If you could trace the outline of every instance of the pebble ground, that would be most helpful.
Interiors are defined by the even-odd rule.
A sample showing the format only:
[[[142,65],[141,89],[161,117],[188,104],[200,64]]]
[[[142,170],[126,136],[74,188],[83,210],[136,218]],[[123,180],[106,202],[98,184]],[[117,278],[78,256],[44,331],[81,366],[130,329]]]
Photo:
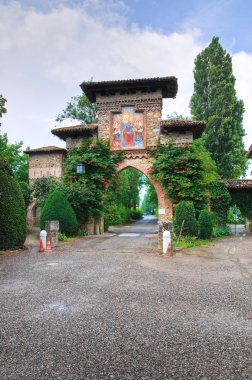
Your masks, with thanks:
[[[181,252],[171,259],[162,258],[158,253],[151,223],[145,221],[134,227],[130,226],[98,238],[86,238],[57,247],[51,254],[38,253],[38,248],[31,245],[27,251],[0,255],[0,297],[1,359],[0,380],[80,379],[153,380],[163,379],[210,380],[225,379],[229,380],[252,379],[252,236],[228,238],[209,248],[192,249]],[[138,232],[139,236],[118,236],[119,232]]]

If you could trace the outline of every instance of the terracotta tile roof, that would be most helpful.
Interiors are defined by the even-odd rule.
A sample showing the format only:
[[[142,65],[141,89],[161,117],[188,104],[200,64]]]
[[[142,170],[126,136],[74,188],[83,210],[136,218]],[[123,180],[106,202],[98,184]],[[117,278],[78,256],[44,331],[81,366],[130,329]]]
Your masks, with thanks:
[[[248,158],[252,159],[252,145],[250,145],[248,153]]]
[[[57,136],[61,139],[65,141],[67,137],[90,137],[98,132],[98,125],[96,124],[85,124],[81,125],[71,126],[69,127],[55,128],[51,130],[51,133]]]
[[[56,152],[60,152],[65,153],[66,151],[66,149],[54,146],[45,146],[47,147],[43,147],[32,149],[30,149],[23,152],[27,154],[37,153],[41,153]]]
[[[165,98],[175,98],[177,93],[178,87],[177,82],[177,78],[173,76],[169,77],[164,77],[148,78],[136,79],[116,80],[112,81],[88,82],[83,82],[80,86],[88,98],[92,102],[96,102],[96,94],[107,95],[115,95],[117,91],[122,94],[127,93],[134,93],[138,90],[148,92],[152,92],[158,89],[162,89],[162,96]]]
[[[227,185],[227,188],[232,190],[247,189],[251,189],[252,191],[252,180],[248,179],[249,180],[234,179],[230,179],[225,181]]]
[[[175,119],[177,120],[161,120],[160,126],[161,128],[161,133],[167,134],[167,133],[171,132],[175,132],[192,131],[193,133],[193,138],[197,138],[201,137],[202,134],[206,127],[206,122],[202,121],[184,120],[179,120]]]

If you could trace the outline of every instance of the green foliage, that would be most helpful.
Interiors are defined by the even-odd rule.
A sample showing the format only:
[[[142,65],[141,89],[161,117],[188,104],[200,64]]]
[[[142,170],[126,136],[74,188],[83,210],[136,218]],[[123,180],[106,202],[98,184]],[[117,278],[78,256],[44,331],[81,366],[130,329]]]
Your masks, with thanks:
[[[5,104],[7,101],[1,94],[0,97],[0,118],[2,117],[3,113],[6,113],[7,111],[6,107],[5,109]],[[1,122],[0,125],[1,127]]]
[[[210,204],[211,210],[214,214],[216,219],[216,224],[220,226],[225,225],[226,225],[227,221],[227,215],[231,202],[231,198],[225,183],[221,181],[215,181],[209,184],[210,200]]]
[[[0,249],[7,249],[18,248],[22,246],[25,240],[26,234],[26,214],[24,200],[18,183],[13,173],[6,160],[0,154]]]
[[[182,230],[181,235],[184,236],[197,236],[198,234],[198,226],[196,218],[194,206],[192,202],[186,201],[182,201],[177,204],[175,208],[175,212],[174,231],[176,235],[179,235]]]
[[[158,145],[157,150],[155,153],[155,158],[151,174],[156,180],[162,184],[168,195],[173,201],[175,203],[185,200],[192,201],[197,210],[204,208],[206,201],[206,192],[203,180],[204,180],[204,165],[200,158],[198,158],[194,151],[193,147],[183,145],[179,146],[172,144],[166,145]]]
[[[122,224],[127,221],[126,214],[126,210],[125,208],[121,206],[117,206],[116,204],[110,204],[105,206],[104,219],[104,226],[105,230],[107,230],[109,226],[118,225]]]
[[[182,115],[177,113],[178,112],[174,112],[172,113],[167,115],[166,119],[171,120],[191,120],[191,118],[190,117],[186,117]]]
[[[217,226],[213,227],[213,232],[212,236],[215,238],[223,237],[225,236],[229,236],[231,234],[230,229],[229,227],[225,225],[226,226]]]
[[[141,209],[139,208],[137,209],[130,210],[130,218],[134,220],[138,220],[142,219],[143,215],[143,213]]]
[[[153,185],[148,180],[146,183],[147,189],[146,193],[144,196],[141,206],[143,213],[150,214],[154,211],[152,210],[157,210],[158,206],[158,201],[157,194]]]
[[[88,231],[84,229],[80,229],[78,232],[78,236],[87,236],[88,235]]]
[[[201,138],[202,139],[197,139],[193,141],[192,147],[192,151],[195,156],[196,157],[202,162],[203,166],[203,171],[202,184],[206,185],[206,186],[210,183],[219,179],[219,177],[217,167],[215,162],[212,158],[210,153],[206,150],[203,139]]]
[[[143,174],[137,170],[130,167],[125,169],[116,175],[113,182],[114,186],[113,194],[110,195],[110,200],[118,205],[122,205],[125,209],[132,209],[130,208],[136,209],[140,202],[139,195],[139,191],[143,183]]]
[[[201,210],[198,221],[199,225],[199,237],[202,239],[209,239],[212,237],[213,229],[213,218],[211,214],[206,210]]]
[[[80,95],[82,96],[78,96],[72,97],[70,102],[68,102],[66,107],[62,112],[56,119],[57,122],[61,122],[66,119],[77,120],[79,120],[82,124],[86,124],[95,123],[98,121],[97,116],[97,112],[95,104],[92,104],[86,96],[85,94]]]
[[[60,232],[58,234],[58,239],[61,243],[62,242],[68,241],[68,239],[66,235],[64,233]]]
[[[43,229],[44,227],[44,222],[47,220],[59,220],[59,231],[69,236],[76,234],[78,227],[78,223],[74,212],[71,206],[63,194],[59,191],[53,191],[48,197],[45,203],[41,213],[40,222],[40,228]]]
[[[251,189],[238,189],[236,190],[230,190],[231,200],[232,198],[232,204],[238,206],[241,212],[242,216],[252,220],[252,193]]]
[[[81,147],[77,149],[72,149],[69,153],[65,165],[65,173],[63,177],[63,183],[56,186],[63,192],[69,201],[75,211],[78,220],[81,224],[85,224],[91,218],[97,219],[103,215],[105,202],[110,202],[111,192],[114,185],[114,178],[116,174],[116,164],[120,162],[123,157],[121,153],[111,155],[108,142],[100,140],[89,139],[84,141]],[[76,164],[84,164],[86,170],[84,175],[76,174]]]
[[[26,207],[29,205],[31,191],[29,187],[28,170],[28,155],[23,153],[22,148],[23,143],[21,142],[13,144],[9,144],[7,134],[2,134],[4,135],[0,135],[0,153],[6,160],[12,169],[15,176],[18,181],[25,201]]]
[[[244,147],[243,138],[245,134],[242,124],[244,109],[243,101],[237,99],[235,87],[235,78],[232,72],[232,62],[231,57],[223,48],[220,44],[218,38],[214,37],[210,45],[197,56],[195,62],[194,77],[195,81],[194,86],[194,93],[191,99],[190,105],[193,118],[197,120],[203,120],[207,122],[207,127],[204,136],[205,145],[207,149],[211,154],[217,165],[219,174],[223,178],[236,178],[245,173],[247,162],[246,152]]]
[[[244,217],[241,212],[239,208],[235,205],[233,206],[231,206],[228,211],[228,223],[233,224],[244,224],[245,220]],[[232,199],[232,194],[231,197]],[[251,201],[252,203],[252,198]]]
[[[46,199],[50,193],[56,189],[58,184],[59,184],[59,181],[53,178],[49,178],[44,177],[33,180],[32,189],[33,196],[36,200],[36,206],[41,208],[44,206]]]

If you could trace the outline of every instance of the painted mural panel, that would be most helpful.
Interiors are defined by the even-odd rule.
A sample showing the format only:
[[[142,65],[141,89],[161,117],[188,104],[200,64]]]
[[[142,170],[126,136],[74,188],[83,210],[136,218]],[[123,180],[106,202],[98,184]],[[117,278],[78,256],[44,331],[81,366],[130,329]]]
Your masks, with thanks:
[[[113,114],[112,123],[111,144],[114,149],[128,149],[145,148],[145,131],[144,114],[140,112],[135,112],[133,105],[128,107],[122,107],[122,113]]]

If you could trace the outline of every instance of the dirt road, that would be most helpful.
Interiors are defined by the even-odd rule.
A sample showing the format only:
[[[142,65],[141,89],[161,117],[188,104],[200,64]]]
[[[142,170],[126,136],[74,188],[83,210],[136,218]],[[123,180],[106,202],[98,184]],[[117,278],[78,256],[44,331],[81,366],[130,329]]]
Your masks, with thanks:
[[[173,259],[165,259],[158,254],[154,234],[157,228],[154,220],[146,220],[141,223],[120,229],[114,227],[106,236],[86,238],[60,246],[50,254],[39,254],[36,247],[20,254],[0,255],[1,273],[1,295],[0,314],[1,336],[1,379],[133,379],[214,379],[252,379],[252,236],[231,238],[224,240],[209,248],[191,249],[178,254]]]

